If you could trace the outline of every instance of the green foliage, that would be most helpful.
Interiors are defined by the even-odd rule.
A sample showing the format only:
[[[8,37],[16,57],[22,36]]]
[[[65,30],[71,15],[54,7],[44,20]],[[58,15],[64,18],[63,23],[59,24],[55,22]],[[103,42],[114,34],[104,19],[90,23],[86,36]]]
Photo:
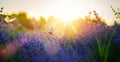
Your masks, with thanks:
[[[37,27],[41,29],[45,28],[46,22],[47,22],[43,16],[41,16],[38,21],[39,25],[38,23],[39,26]]]
[[[19,22],[20,23],[24,26],[28,24],[25,23],[28,23],[27,14],[24,12],[19,12],[18,17],[17,15],[17,19]]]
[[[109,37],[111,38],[107,38],[106,36],[106,40],[101,41],[98,37],[97,35],[96,38],[98,46],[98,49],[100,57],[101,62],[107,62],[108,60],[108,59],[110,48],[111,43],[113,40],[114,33],[111,33],[113,34]],[[107,36],[107,33],[106,34]],[[103,43],[102,44],[102,42],[103,42]]]

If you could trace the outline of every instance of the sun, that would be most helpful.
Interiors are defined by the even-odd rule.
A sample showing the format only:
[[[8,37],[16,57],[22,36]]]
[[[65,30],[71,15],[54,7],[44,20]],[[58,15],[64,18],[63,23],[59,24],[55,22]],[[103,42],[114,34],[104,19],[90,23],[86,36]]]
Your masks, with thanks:
[[[61,18],[64,23],[66,23],[71,22],[74,18],[73,17],[65,16]]]
[[[70,11],[66,10],[63,12],[59,13],[59,16],[64,23],[72,22],[73,20],[79,17],[78,15],[74,14],[73,15],[74,11]]]

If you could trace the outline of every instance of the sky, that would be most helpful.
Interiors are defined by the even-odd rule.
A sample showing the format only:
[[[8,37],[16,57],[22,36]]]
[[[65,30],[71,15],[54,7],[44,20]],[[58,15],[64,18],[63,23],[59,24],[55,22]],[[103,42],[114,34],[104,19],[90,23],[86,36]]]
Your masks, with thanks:
[[[90,10],[91,11],[92,11],[96,10],[99,14],[101,16],[104,18],[108,21],[112,21],[114,17],[113,13],[110,7],[111,5],[115,8],[120,8],[120,0],[0,0],[0,6],[4,6],[5,7],[4,12],[7,13],[15,12],[24,11],[28,12],[28,14],[37,18],[40,16],[46,16],[44,17],[52,16],[64,18],[71,18],[82,17],[88,14]]]

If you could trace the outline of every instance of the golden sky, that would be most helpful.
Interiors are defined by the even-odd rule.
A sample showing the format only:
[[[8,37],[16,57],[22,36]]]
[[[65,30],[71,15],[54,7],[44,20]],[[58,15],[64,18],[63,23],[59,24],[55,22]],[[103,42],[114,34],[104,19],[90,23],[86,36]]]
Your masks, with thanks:
[[[101,16],[107,20],[108,21],[109,21],[113,20],[113,16],[114,18],[112,11],[110,7],[111,5],[116,8],[120,8],[120,0],[0,0],[0,5],[5,7],[4,12],[6,13],[15,12],[22,11],[20,10],[28,12],[29,15],[34,16],[37,18],[40,16],[46,16],[44,17],[52,16],[64,18],[71,18],[71,19],[73,18],[82,17],[88,14],[89,10],[90,11],[96,10],[99,14]]]

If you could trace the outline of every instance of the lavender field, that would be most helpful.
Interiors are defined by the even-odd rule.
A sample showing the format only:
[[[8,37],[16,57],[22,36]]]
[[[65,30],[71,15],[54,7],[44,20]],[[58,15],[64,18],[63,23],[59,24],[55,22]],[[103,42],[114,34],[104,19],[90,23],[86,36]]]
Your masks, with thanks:
[[[112,13],[115,15],[113,25],[108,25],[105,19],[99,15],[99,14],[96,10],[88,12],[88,13],[84,18],[80,17],[75,19],[71,21],[66,21],[58,18],[58,19],[53,16],[46,18],[43,16],[41,16],[37,19],[33,17],[30,17],[27,12],[21,11],[17,13],[5,14],[1,13],[3,12],[1,11],[0,18],[0,62],[120,62],[120,16],[120,11],[118,7],[118,9],[114,8],[111,6]],[[3,7],[1,7],[1,9],[2,11]]]

